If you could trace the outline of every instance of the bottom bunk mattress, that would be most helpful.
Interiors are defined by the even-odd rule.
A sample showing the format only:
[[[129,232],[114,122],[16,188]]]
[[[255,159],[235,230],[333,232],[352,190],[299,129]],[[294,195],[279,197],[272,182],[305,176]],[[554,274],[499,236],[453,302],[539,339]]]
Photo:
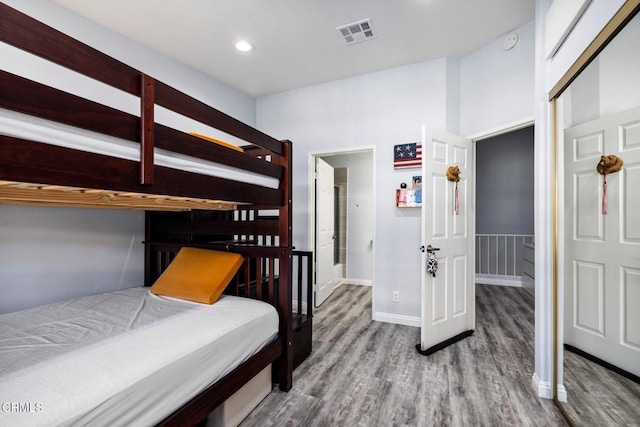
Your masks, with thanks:
[[[197,394],[221,378],[277,337],[278,315],[273,306],[262,302],[240,297],[224,296],[211,306],[152,295],[147,288],[132,288],[105,294],[90,296],[7,314],[0,316],[0,425],[54,426],[59,425],[152,425],[165,418]]]

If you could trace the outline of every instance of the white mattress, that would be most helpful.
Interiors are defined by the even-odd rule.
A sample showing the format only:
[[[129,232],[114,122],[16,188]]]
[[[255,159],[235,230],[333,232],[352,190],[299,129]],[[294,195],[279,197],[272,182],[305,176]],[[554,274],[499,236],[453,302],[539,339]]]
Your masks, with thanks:
[[[140,148],[138,144],[125,140],[42,119],[5,109],[0,109],[0,135],[5,135],[63,147],[69,148],[136,161],[140,161]],[[279,183],[277,179],[225,165],[171,152],[156,148],[154,152],[155,164],[176,169],[258,185],[274,189],[278,187]]]
[[[277,336],[278,317],[274,308],[266,303],[239,297],[224,296],[212,306],[155,296],[145,288],[133,288],[101,295],[85,297],[0,316],[0,426],[43,426],[66,425],[116,426],[153,425],[167,416],[191,398],[254,354]]]

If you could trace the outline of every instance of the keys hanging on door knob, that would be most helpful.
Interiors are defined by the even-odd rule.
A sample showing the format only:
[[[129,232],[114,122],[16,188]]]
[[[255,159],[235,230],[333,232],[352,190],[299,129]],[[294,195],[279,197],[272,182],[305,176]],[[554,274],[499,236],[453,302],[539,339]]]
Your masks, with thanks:
[[[436,277],[436,273],[438,268],[438,260],[436,256],[434,251],[429,251],[428,249],[427,256],[427,261],[426,266],[427,274],[431,275],[432,277]]]

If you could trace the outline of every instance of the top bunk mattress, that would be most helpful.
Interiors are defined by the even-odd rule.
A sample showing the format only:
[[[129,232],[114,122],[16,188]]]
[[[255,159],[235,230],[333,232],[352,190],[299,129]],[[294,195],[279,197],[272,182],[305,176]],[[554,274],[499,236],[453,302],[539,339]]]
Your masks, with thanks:
[[[136,161],[140,161],[140,145],[133,142],[85,130],[71,126],[5,109],[0,108],[0,135],[4,135],[98,154]],[[246,183],[250,183],[273,189],[278,188],[279,184],[278,179],[217,163],[193,157],[156,148],[154,154],[156,165]]]
[[[277,337],[278,315],[273,307],[260,301],[224,295],[214,305],[206,305],[152,295],[147,288],[132,288],[105,294],[90,296],[7,314],[0,315],[0,401],[13,406],[0,412],[0,425],[22,426],[85,425],[153,425],[166,417],[207,387],[228,373]]]

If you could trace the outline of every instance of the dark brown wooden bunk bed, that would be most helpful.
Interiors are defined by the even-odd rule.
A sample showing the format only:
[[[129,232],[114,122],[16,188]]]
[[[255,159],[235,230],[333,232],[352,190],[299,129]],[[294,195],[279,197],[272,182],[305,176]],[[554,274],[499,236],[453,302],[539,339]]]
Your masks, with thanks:
[[[140,161],[133,161],[0,134],[0,204],[138,209],[146,210],[145,285],[150,286],[183,245],[212,248],[242,253],[245,258],[244,265],[225,292],[267,301],[276,307],[280,321],[278,338],[229,374],[195,397],[163,421],[160,425],[189,425],[197,423],[265,367],[273,362],[280,390],[288,391],[292,385],[292,371],[311,351],[311,317],[302,313],[303,288],[311,284],[310,253],[293,251],[291,243],[291,142],[277,140],[0,2],[0,40],[18,48],[140,98],[140,116],[132,115],[7,72],[0,70],[0,108],[117,138],[140,143]],[[155,148],[220,164],[279,180],[276,189],[259,185],[185,171],[154,164]],[[244,154],[154,122],[153,109],[156,104],[247,142]],[[292,311],[292,282],[298,282],[297,312]],[[297,274],[292,274],[295,259]]]

